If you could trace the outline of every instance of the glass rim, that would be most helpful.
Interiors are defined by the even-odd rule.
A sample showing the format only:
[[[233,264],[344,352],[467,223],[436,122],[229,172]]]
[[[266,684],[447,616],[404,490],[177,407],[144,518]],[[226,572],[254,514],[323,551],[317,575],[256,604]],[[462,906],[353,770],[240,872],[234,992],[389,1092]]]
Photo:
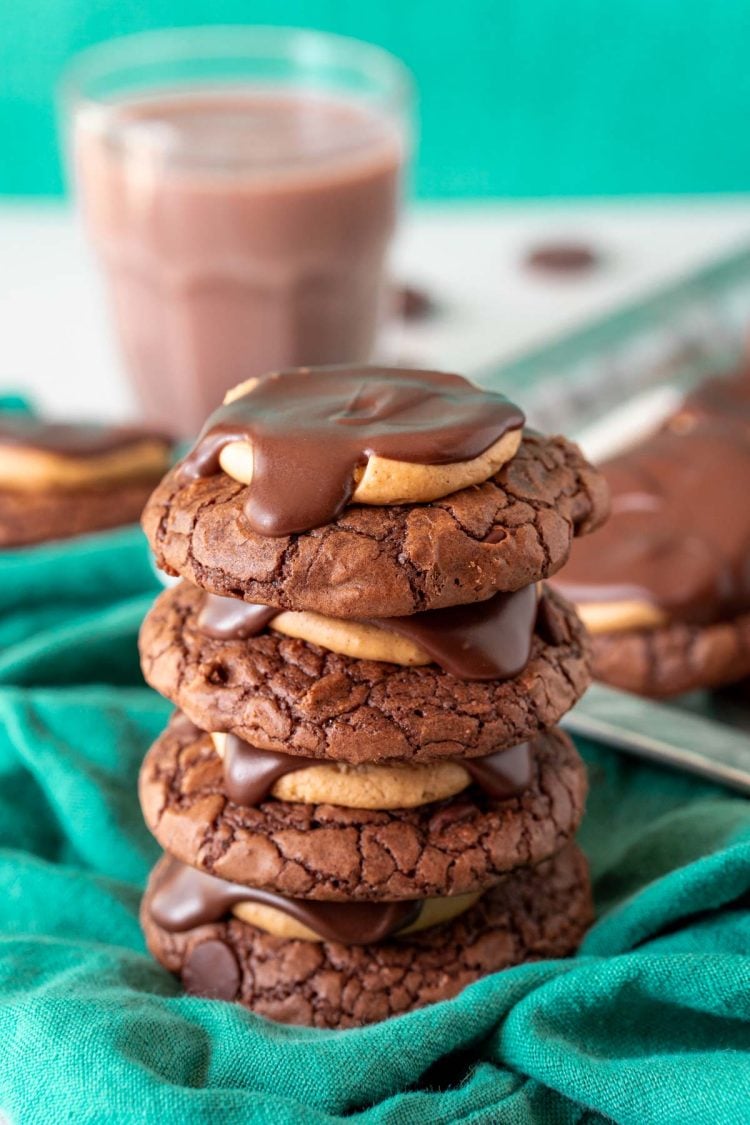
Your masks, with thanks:
[[[274,58],[287,59],[292,65],[298,59],[301,71],[344,61],[349,69],[372,76],[382,89],[379,99],[392,112],[405,113],[414,101],[414,80],[406,64],[386,49],[356,38],[306,28],[244,24],[218,24],[156,29],[108,39],[84,49],[73,56],[65,68],[58,86],[59,99],[70,108],[103,107],[113,104],[105,97],[86,90],[90,84],[131,68],[154,66],[161,62],[168,63],[227,59],[239,62]]]

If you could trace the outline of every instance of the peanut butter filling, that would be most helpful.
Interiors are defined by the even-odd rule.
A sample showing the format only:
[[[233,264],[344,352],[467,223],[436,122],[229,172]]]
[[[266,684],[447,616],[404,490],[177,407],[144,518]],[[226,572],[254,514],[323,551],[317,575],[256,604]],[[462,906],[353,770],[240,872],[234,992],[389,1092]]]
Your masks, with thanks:
[[[398,635],[383,627],[356,620],[347,620],[329,617],[310,611],[283,611],[271,620],[268,627],[276,632],[314,644],[331,651],[357,659],[387,662],[408,666],[426,665],[432,662],[432,657],[413,640]]]
[[[274,782],[269,794],[279,800],[309,804],[330,804],[353,808],[381,810],[416,807],[456,795],[471,784],[470,774],[459,761],[448,760],[421,764],[401,762],[381,765],[370,763],[358,766],[337,762],[325,762],[312,766],[306,764],[300,769],[283,775]],[[216,731],[211,735],[217,752],[223,760],[227,735]]]
[[[353,474],[354,486],[350,502],[376,506],[429,502],[490,479],[500,468],[514,457],[520,445],[522,434],[520,429],[505,434],[479,456],[468,461],[439,465],[427,465],[394,460],[375,455],[370,456],[365,467],[356,467]],[[247,486],[252,483],[254,471],[254,455],[250,442],[238,441],[224,447],[219,457],[220,466],[226,474]]]
[[[0,486],[20,490],[95,488],[145,479],[156,479],[168,469],[169,451],[165,443],[150,439],[144,441],[96,455],[78,456],[18,445],[0,445]]]
[[[668,616],[655,606],[634,599],[621,601],[580,603],[576,605],[577,612],[589,632],[593,635],[616,632],[623,632],[654,629],[668,623]]]
[[[287,939],[321,942],[325,939],[299,920],[272,906],[251,902],[243,902],[233,906],[232,913],[242,921],[275,936]],[[392,937],[406,936],[452,920],[471,908],[480,898],[478,891],[452,897],[432,898],[424,900],[421,904],[419,914],[415,921],[398,931]]]

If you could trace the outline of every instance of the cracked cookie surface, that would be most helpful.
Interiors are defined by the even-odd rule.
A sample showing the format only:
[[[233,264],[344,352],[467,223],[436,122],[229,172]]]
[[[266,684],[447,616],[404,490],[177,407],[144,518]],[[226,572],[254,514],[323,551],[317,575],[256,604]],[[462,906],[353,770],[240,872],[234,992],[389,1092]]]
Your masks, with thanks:
[[[295,755],[354,763],[402,758],[421,761],[445,757],[477,757],[514,745],[557,723],[584,692],[589,682],[589,654],[584,631],[572,607],[557,592],[545,590],[529,661],[523,672],[506,681],[463,681],[433,665],[407,668],[383,662],[356,660],[271,631],[250,639],[225,640],[210,637],[195,626],[203,594],[186,582],[162,594],[143,623],[140,642],[143,672],[150,685],[177,704],[202,730],[231,731],[254,745]]]
[[[574,951],[593,918],[586,860],[573,844],[552,858],[536,867],[516,872],[482,897],[472,909],[455,921],[406,938],[365,946],[284,940],[235,919],[202,926],[186,933],[171,933],[157,926],[150,915],[149,900],[160,865],[154,871],[142,904],[141,921],[151,953],[167,968],[195,986],[195,974],[190,971],[201,955],[195,951],[208,945],[223,971],[224,999],[234,999],[260,1015],[284,1023],[329,1028],[355,1027],[379,1021],[452,996],[483,976],[526,961],[566,956]]]
[[[539,862],[564,846],[574,833],[582,816],[587,786],[585,768],[568,736],[556,729],[535,739],[532,784],[517,797],[494,802],[474,786],[450,799],[411,809],[386,812],[327,805],[292,804],[269,798],[256,807],[239,806],[226,798],[222,763],[210,739],[179,714],[147,753],[140,775],[140,800],[147,825],[162,847],[183,862],[221,878],[298,897],[327,900],[410,899],[453,895],[488,888],[514,867]]]
[[[16,547],[71,537],[137,522],[153,488],[153,483],[136,482],[125,484],[116,484],[100,489],[79,489],[64,491],[59,489],[23,490],[0,489],[0,548]]]
[[[706,626],[675,623],[648,630],[593,635],[590,639],[596,678],[619,688],[654,698],[665,698],[690,691],[715,687],[742,679],[750,674],[750,613],[731,620]]]
[[[159,566],[214,593],[295,610],[307,609],[338,617],[361,617],[364,604],[370,617],[385,617],[483,600],[498,591],[513,591],[556,572],[567,560],[573,535],[591,531],[605,519],[608,507],[606,484],[574,445],[561,438],[526,434],[517,455],[487,482],[424,505],[378,507],[349,506],[335,522],[305,533],[278,538],[263,537],[251,531],[242,517],[246,487],[222,473],[185,484],[174,469],[156,489],[144,511],[143,525]]]

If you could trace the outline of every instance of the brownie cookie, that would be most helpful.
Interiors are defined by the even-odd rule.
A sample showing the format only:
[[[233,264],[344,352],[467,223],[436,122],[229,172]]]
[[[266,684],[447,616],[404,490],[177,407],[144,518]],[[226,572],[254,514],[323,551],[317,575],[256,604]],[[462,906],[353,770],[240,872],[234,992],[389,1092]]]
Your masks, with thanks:
[[[573,535],[593,530],[607,515],[607,491],[598,473],[587,463],[576,447],[563,439],[526,434],[517,454],[491,480],[429,503],[409,506],[349,507],[331,523],[307,532],[274,538],[251,531],[242,515],[248,488],[223,473],[189,481],[173,470],[155,491],[144,512],[143,525],[160,567],[172,575],[181,575],[209,592],[290,609],[308,609],[339,617],[357,617],[365,604],[369,616],[386,617],[483,600],[499,590],[513,591],[557,571],[567,559]]]
[[[20,546],[101,530],[137,521],[155,483],[167,469],[170,460],[171,442],[165,437],[134,426],[110,426],[91,423],[49,423],[24,414],[0,413],[0,548]]]
[[[268,798],[255,807],[240,806],[227,797],[223,766],[211,739],[179,715],[151,747],[141,769],[139,795],[146,824],[163,848],[182,861],[225,879],[300,897],[331,900],[424,898],[479,890],[494,884],[506,871],[523,864],[536,863],[560,849],[574,833],[582,816],[586,790],[585,769],[569,738],[557,729],[539,736],[534,743],[531,783],[520,795],[495,802],[474,786],[453,798],[425,806],[389,812],[329,805],[294,804]]]
[[[514,872],[451,923],[376,944],[361,945],[282,939],[232,917],[183,932],[170,932],[156,924],[149,908],[164,860],[154,870],[142,904],[141,921],[150,951],[168,970],[180,975],[188,992],[241,1002],[258,1014],[283,1023],[329,1028],[355,1027],[381,1020],[451,997],[481,977],[522,962],[571,955],[593,918],[586,860],[573,844],[562,851],[537,867]]]
[[[677,623],[652,629],[599,635],[591,638],[595,677],[616,687],[654,698],[666,698],[693,690],[710,688],[740,680],[750,674],[750,613],[709,627]]]
[[[39,491],[19,491],[0,488],[0,548],[17,547],[66,538],[138,522],[153,487],[153,482],[112,485],[105,489],[80,489],[65,491],[58,489]]]
[[[593,639],[597,678],[651,696],[668,696],[696,688],[706,688],[743,677],[750,668],[750,506],[740,499],[750,482],[750,432],[729,415],[731,396],[727,385],[717,388],[719,407],[708,392],[661,430],[601,466],[611,488],[613,516],[594,544],[581,543],[554,584],[575,604]]]
[[[140,643],[144,676],[154,688],[177,704],[202,730],[230,730],[256,746],[302,756],[358,763],[396,758],[420,761],[452,756],[475,757],[514,745],[555,724],[585,691],[589,681],[589,657],[584,631],[574,612],[559,594],[545,590],[528,663],[522,672],[506,681],[464,681],[432,665],[412,667],[349,658],[293,638],[270,632],[246,639],[216,640],[195,626],[204,595],[185,583],[161,595],[143,625]]]

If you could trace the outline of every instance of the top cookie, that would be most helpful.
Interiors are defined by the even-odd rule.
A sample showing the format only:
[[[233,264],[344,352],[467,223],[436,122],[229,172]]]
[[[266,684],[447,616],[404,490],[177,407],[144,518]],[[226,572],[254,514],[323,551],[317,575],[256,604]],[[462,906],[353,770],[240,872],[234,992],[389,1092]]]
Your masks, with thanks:
[[[194,466],[177,466],[156,490],[144,512],[144,526],[159,565],[214,593],[295,610],[307,609],[338,617],[362,617],[364,605],[368,615],[388,617],[483,600],[498,591],[513,591],[556,572],[567,559],[573,535],[595,529],[607,513],[606,487],[575,447],[563,439],[525,434],[514,455],[494,471],[483,461],[481,484],[465,476],[467,467],[476,473],[483,454],[473,460],[432,465],[409,463],[411,470],[439,470],[436,476],[420,471],[400,479],[398,458],[371,458],[359,484],[365,483],[374,459],[386,471],[374,473],[373,486],[380,498],[351,503],[325,525],[287,535],[262,535],[248,523],[248,497],[252,488],[220,470],[196,477]],[[436,484],[441,472],[459,470],[466,485],[438,499],[426,497],[384,504],[382,483]],[[505,399],[499,402],[496,425],[507,426]],[[512,439],[520,440],[520,432],[510,427],[494,446]],[[310,476],[300,487],[313,492],[315,478]],[[228,467],[237,473],[231,454]]]
[[[222,406],[208,420],[193,450],[185,457],[178,474],[185,481],[212,476],[222,470],[249,488],[243,500],[245,523],[257,534],[280,537],[330,524],[351,501],[375,505],[430,501],[487,479],[517,451],[525,418],[521,411],[502,395],[480,389],[458,375],[428,370],[341,366],[324,368],[299,368],[251,379],[229,392]]]

